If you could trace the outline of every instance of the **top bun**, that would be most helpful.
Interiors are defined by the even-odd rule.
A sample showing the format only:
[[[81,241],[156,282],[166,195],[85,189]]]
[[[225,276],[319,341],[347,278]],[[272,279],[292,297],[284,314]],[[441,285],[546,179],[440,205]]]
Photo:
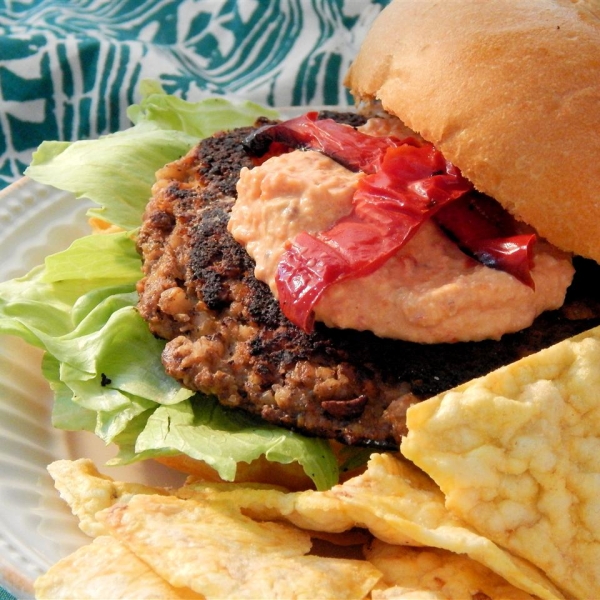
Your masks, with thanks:
[[[516,217],[534,226],[540,235],[562,249],[600,261],[600,0],[442,0],[394,0],[377,18],[347,76],[346,83],[358,102],[380,101],[383,108],[438,147],[479,190],[495,198]]]

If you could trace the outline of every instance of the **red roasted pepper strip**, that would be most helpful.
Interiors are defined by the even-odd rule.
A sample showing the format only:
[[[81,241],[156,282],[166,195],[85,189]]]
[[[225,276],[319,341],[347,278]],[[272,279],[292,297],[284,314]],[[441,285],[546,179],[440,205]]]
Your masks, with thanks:
[[[347,278],[367,275],[379,267],[415,234],[420,225],[448,203],[472,189],[472,185],[428,143],[418,147],[406,144],[386,150],[379,171],[361,178],[354,196],[354,207],[351,213],[334,224],[329,230],[312,235],[305,233],[298,235],[280,260],[276,278],[279,300],[284,314],[294,323],[306,331],[311,331],[314,324],[314,306],[329,286]]]
[[[507,272],[529,287],[536,289],[531,273],[533,265],[533,249],[536,239],[535,233],[516,234],[514,221],[504,210],[501,216],[503,223],[497,223],[486,214],[486,206],[480,207],[478,197],[474,195],[468,195],[446,207],[435,215],[435,221],[454,238],[459,246],[471,254],[486,266]]]
[[[498,270],[504,271],[512,275],[524,284],[535,290],[535,283],[531,275],[531,271],[533,264],[533,249],[537,238],[535,234],[522,234],[503,238],[485,239],[469,242],[468,250],[484,265]]]
[[[377,170],[386,149],[406,142],[393,137],[371,136],[363,133],[350,126],[337,123],[331,119],[318,119],[318,112],[310,112],[303,115],[283,122],[262,127],[246,139],[245,144],[252,153],[259,155],[268,151],[270,144],[274,142],[300,149],[319,151],[340,163],[351,171],[371,173]]]

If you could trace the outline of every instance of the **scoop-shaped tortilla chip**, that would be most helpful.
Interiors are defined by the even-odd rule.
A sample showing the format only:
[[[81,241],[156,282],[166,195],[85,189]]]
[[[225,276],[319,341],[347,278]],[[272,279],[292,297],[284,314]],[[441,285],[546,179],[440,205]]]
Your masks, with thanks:
[[[375,539],[366,551],[366,556],[383,574],[382,589],[372,591],[372,600],[406,599],[411,598],[422,600],[429,598],[439,600],[473,599],[484,598],[492,600],[532,600],[533,596],[516,588],[486,567],[464,555],[455,554],[444,550],[432,548],[418,548],[390,545]]]
[[[300,492],[288,492],[265,485],[242,483],[214,483],[197,481],[186,485],[175,492],[178,497],[199,500],[221,500],[230,502],[242,509],[245,515],[258,520],[285,520],[305,530],[333,533],[343,532],[352,529],[355,525],[354,520],[345,512],[343,502],[336,496],[328,492],[319,492],[312,490]]]
[[[175,588],[155,573],[148,566],[114,538],[107,536],[100,536],[88,545],[84,546],[51,567],[49,571],[38,578],[35,583],[35,592],[37,600],[121,600],[149,600],[153,599],[170,600],[203,600],[202,596],[189,589]]]
[[[79,519],[79,528],[90,537],[95,537],[106,534],[106,530],[95,518],[96,513],[103,509],[110,507],[121,499],[125,500],[135,494],[168,494],[167,490],[148,486],[137,483],[118,482],[107,476],[100,473],[91,460],[82,458],[73,461],[67,460],[59,460],[52,463],[48,466],[48,470],[55,482],[55,486],[64,500]]]
[[[600,328],[596,328],[413,407],[408,412],[408,435],[401,445],[403,454],[432,476],[446,495],[446,506],[483,535],[541,568],[568,596],[584,599],[600,597]]]

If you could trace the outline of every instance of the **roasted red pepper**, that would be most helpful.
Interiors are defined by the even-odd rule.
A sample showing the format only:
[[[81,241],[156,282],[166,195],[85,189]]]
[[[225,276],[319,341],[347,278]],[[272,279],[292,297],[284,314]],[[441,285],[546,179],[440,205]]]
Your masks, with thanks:
[[[312,235],[305,232],[298,235],[280,260],[276,280],[280,304],[285,315],[303,330],[311,331],[314,324],[314,306],[330,285],[348,278],[364,276],[374,271],[408,242],[425,220],[433,217],[456,241],[459,246],[486,265],[507,271],[526,284],[533,286],[530,272],[535,235],[517,236],[511,230],[508,238],[505,217],[494,215],[490,218],[489,210],[472,210],[477,195],[472,193],[473,187],[431,144],[419,142],[412,138],[403,139],[370,136],[329,119],[317,120],[317,113],[309,113],[295,119],[261,128],[246,141],[250,151],[260,155],[270,150],[272,143],[322,152],[351,170],[365,172],[354,195],[352,213],[336,222],[329,230]]]
[[[279,123],[265,126],[260,128],[246,139],[245,144],[252,154],[261,155],[269,151],[271,143],[275,143],[299,149],[319,151],[354,172],[361,171],[369,174],[377,169],[386,149],[404,143],[404,142],[393,137],[378,137],[367,135],[347,125],[342,125],[330,119],[318,119],[318,112],[310,112],[301,116]]]
[[[435,215],[435,220],[449,235],[455,239],[458,245],[486,266],[507,272],[529,287],[534,288],[534,282],[531,275],[531,269],[533,265],[533,247],[537,237],[534,233],[522,234],[517,233],[515,220],[491,198],[474,194],[470,194],[445,207]],[[490,205],[493,211],[490,215]],[[497,212],[500,207],[501,213]]]

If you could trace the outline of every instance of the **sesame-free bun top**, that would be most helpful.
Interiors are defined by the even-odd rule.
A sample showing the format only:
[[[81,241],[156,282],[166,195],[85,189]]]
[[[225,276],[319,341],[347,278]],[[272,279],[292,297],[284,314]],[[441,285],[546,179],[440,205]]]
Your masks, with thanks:
[[[538,233],[562,249],[600,261],[600,0],[394,0],[376,19],[347,75],[346,83],[358,102],[380,101],[383,108],[438,147],[479,190],[495,198],[517,217],[535,227]]]

